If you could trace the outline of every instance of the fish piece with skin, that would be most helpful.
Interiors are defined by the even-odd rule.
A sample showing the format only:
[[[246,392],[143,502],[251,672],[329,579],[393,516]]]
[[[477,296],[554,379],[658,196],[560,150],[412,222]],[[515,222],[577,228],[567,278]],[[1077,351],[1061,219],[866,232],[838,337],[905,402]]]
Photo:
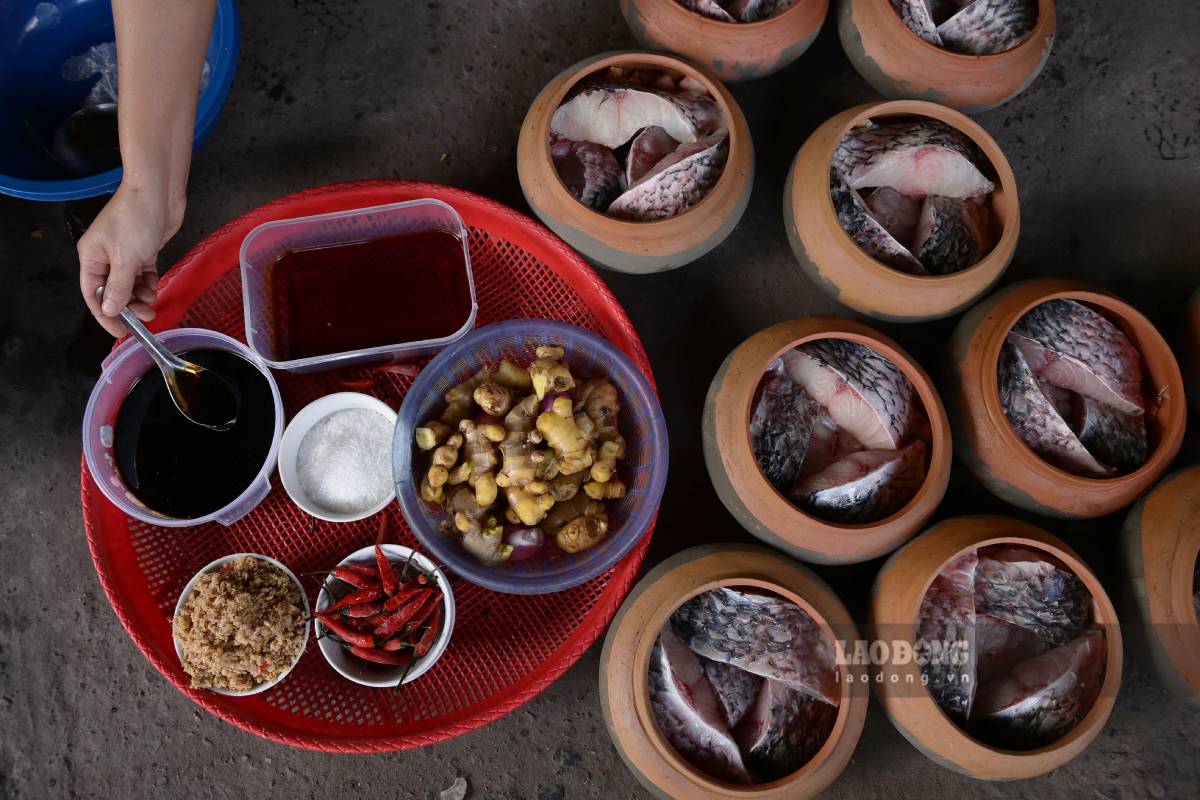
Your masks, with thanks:
[[[789,497],[806,511],[825,520],[847,524],[865,524],[884,519],[902,508],[917,492],[925,478],[925,447],[922,441],[914,441],[900,450],[866,450],[857,452],[798,482],[789,493]]]
[[[826,410],[822,409],[818,417],[814,420],[808,448],[799,472],[801,478],[816,474],[832,464],[854,453],[867,449],[853,435],[838,426]]]
[[[1124,413],[1089,397],[1082,397],[1075,408],[1077,416],[1074,427],[1081,442],[1098,460],[1124,474],[1137,470],[1146,462],[1148,453],[1148,441],[1144,414],[1133,415]]]
[[[906,247],[912,243],[921,212],[922,202],[902,194],[890,187],[879,187],[871,192],[864,200],[872,217],[895,239]]]
[[[744,757],[745,765],[763,781],[777,780],[798,770],[816,754],[828,738],[837,716],[837,707],[776,681],[765,680],[752,707],[734,730],[734,736]]]
[[[976,688],[976,619],[974,603],[974,575],[977,563],[976,552],[972,550],[952,560],[935,577],[923,598],[918,613],[914,650],[926,656],[921,666],[927,688],[937,705],[952,719],[962,724],[968,719]]]
[[[631,141],[624,173],[626,186],[632,186],[664,158],[676,150],[680,143],[659,126],[649,126],[638,133]]]
[[[1015,665],[1009,674],[993,681],[978,691],[971,726],[973,731],[987,741],[1014,749],[1033,749],[1053,742],[1074,727],[1092,707],[1102,686],[1106,659],[1103,632],[1095,627],[1059,647]]]
[[[1072,572],[1054,563],[1046,556],[1028,548],[991,548],[980,554],[975,573],[975,606],[977,614],[990,616],[1033,632],[1049,645],[1058,646],[1075,637],[1086,625],[1090,614],[1091,596],[1081,580]]]
[[[715,777],[737,783],[752,783],[725,719],[719,701],[704,672],[696,655],[679,640],[668,625],[664,627],[652,651],[649,670],[649,693],[655,718],[661,732],[678,753],[699,769]]]
[[[733,23],[737,21],[724,7],[715,0],[676,0],[677,3],[687,9],[704,16],[719,21]]]
[[[1092,398],[1128,414],[1141,414],[1145,410],[1141,390],[1141,355],[1126,335],[1104,316],[1084,305],[1072,300],[1053,299],[1039,304],[1020,318],[1008,335],[1009,341],[1019,349],[1037,378]]]
[[[969,55],[989,55],[1003,52],[1011,49],[1023,41],[1032,33],[1037,19],[1036,0],[975,0],[937,26],[936,30],[946,50]]]
[[[958,199],[934,195],[925,198],[921,205],[919,220],[916,226],[912,252],[932,275],[945,275],[960,271],[976,264],[983,257],[985,245],[984,231],[979,228],[965,201]]]
[[[1098,461],[1083,445],[1042,389],[1021,352],[1007,340],[1001,347],[997,368],[998,392],[1003,410],[1013,430],[1031,450],[1048,463],[1074,474],[1090,477],[1108,477],[1113,470]]]
[[[720,587],[702,593],[682,605],[671,617],[671,623],[681,640],[700,656],[732,665],[761,676],[782,682],[830,703],[836,703],[840,694],[834,658],[833,644],[814,620],[799,606],[782,598]]]
[[[923,118],[913,121],[858,126],[847,133],[835,152],[834,165],[846,175],[848,184],[855,189],[889,186],[905,195],[918,198],[934,195],[963,199],[983,195],[994,190],[994,185],[980,170],[976,163],[982,156],[977,146],[956,129],[938,120]]]
[[[755,458],[764,475],[774,486],[782,491],[790,487],[798,475],[808,449],[814,422],[821,412],[819,404],[784,373],[781,361],[764,375],[760,397],[752,412],[750,426],[751,443]]]
[[[700,657],[700,662],[705,674],[714,690],[723,710],[725,719],[732,731],[756,702],[764,678],[729,664]]]
[[[869,207],[857,191],[849,186],[844,177],[837,169],[830,169],[830,189],[831,201],[841,226],[856,244],[871,257],[899,271],[919,275],[928,274],[924,267],[901,242],[897,241],[893,235],[872,215]]]
[[[955,14],[972,0],[925,0],[930,14],[935,24],[939,24]]]
[[[976,616],[975,633],[975,644],[977,656],[976,685],[980,686],[1006,674],[1018,663],[1046,652],[1051,646],[1034,632],[987,614],[980,614]]]
[[[913,386],[903,372],[886,358],[865,345],[843,339],[825,338],[804,343],[781,357],[787,374],[827,410],[838,426],[848,431],[869,449],[897,449],[904,438],[913,419]]]
[[[892,5],[905,25],[914,33],[922,39],[938,47],[942,48],[943,44],[932,15],[925,0],[891,0]]]
[[[745,23],[755,22],[773,17],[788,9],[794,4],[794,0],[733,0],[726,4],[728,13],[740,22]]]
[[[573,141],[557,137],[551,144],[551,154],[556,170],[571,194],[587,206],[599,210],[605,209],[623,190],[624,182],[621,166],[609,148],[588,141]]]
[[[684,212],[702,200],[720,178],[728,157],[728,134],[723,128],[695,142],[682,144],[672,153],[662,159],[648,172],[613,201],[607,210],[610,215],[635,220],[651,220],[671,217]]]
[[[668,92],[652,87],[630,83],[596,82],[586,85],[556,110],[551,121],[550,130],[560,136],[577,141],[589,141],[611,148],[620,147],[642,129],[651,126],[659,126],[679,142],[692,143],[721,127],[721,112],[715,100],[709,95],[685,91]]]

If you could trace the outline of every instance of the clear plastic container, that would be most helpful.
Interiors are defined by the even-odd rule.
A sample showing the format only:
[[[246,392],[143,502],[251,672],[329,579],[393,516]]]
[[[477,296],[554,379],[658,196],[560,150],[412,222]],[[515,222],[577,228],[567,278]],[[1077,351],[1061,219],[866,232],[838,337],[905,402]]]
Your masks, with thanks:
[[[242,494],[226,506],[202,517],[184,519],[163,515],[144,505],[125,485],[116,462],[114,447],[114,430],[120,409],[135,383],[156,367],[148,352],[134,339],[128,339],[114,350],[102,363],[102,372],[88,400],[83,420],[83,450],[89,472],[105,496],[127,515],[151,524],[169,527],[188,527],[215,521],[228,526],[245,516],[267,496],[271,489],[270,476],[276,461],[283,429],[284,413],[280,394],[275,380],[261,359],[240,342],[217,332],[202,329],[180,328],[158,334],[159,339],[172,353],[200,349],[218,349],[232,352],[245,358],[263,373],[271,389],[275,410],[275,425],[270,449],[259,473]]]
[[[271,368],[302,373],[428,356],[458,340],[474,327],[478,308],[467,243],[468,232],[458,212],[439,200],[424,199],[380,206],[265,223],[252,230],[243,241],[240,252],[246,335],[249,345]],[[387,256],[395,270],[414,270],[413,284],[402,291],[380,285],[380,264],[364,265],[348,259],[336,266],[336,280],[285,290],[273,285],[272,267],[285,253],[373,242],[387,238],[441,231],[459,238],[466,274],[440,274],[423,268],[429,262],[424,252],[402,250]],[[411,340],[309,356],[290,356],[278,335],[289,322],[281,320],[280,303],[272,292],[302,292],[306,301],[327,293],[331,304],[341,309],[353,308],[359,323],[365,326],[374,321],[403,319],[407,330],[425,332]],[[356,333],[350,330],[320,331],[330,341]],[[331,260],[342,255],[331,250]]]

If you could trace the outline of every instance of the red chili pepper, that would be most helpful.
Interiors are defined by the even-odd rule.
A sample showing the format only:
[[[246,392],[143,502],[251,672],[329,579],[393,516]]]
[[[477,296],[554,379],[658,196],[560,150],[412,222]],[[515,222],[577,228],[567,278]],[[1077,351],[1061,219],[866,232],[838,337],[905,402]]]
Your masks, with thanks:
[[[332,605],[325,609],[326,614],[345,607],[379,599],[383,594],[383,587],[378,585],[357,591],[347,595]]]
[[[388,652],[357,646],[349,647],[351,653],[365,660],[377,663],[400,666],[408,666],[415,660],[411,654],[405,653]]]
[[[410,648],[414,646],[411,642],[406,641],[401,637],[396,637],[384,642],[378,649],[385,651],[394,651],[406,648]]]
[[[403,605],[415,595],[422,592],[432,591],[418,587],[407,587],[400,589],[391,597],[385,602],[385,610],[393,611]]]
[[[431,592],[425,599],[424,603],[410,619],[406,625],[413,630],[419,629],[433,614],[435,610],[441,607],[442,603],[441,596]]]
[[[378,543],[375,547],[376,560],[380,579],[382,583],[385,593],[389,596],[395,594],[398,588],[398,580],[395,572],[390,562]]]
[[[378,582],[377,577],[373,573],[369,576],[361,573],[357,570],[346,567],[338,567],[333,570],[334,577],[360,589],[368,588]]]
[[[380,601],[374,601],[350,606],[342,609],[343,613],[350,617],[357,618],[371,618],[379,614],[384,610],[384,604]]]
[[[384,618],[375,626],[375,635],[383,637],[390,636],[400,631],[420,610],[426,599],[423,595],[414,595],[408,602],[392,614]]]
[[[428,625],[417,642],[413,653],[418,657],[424,656],[429,650],[433,643],[436,639],[440,629],[442,621],[442,606],[440,603],[434,607],[434,611]]]
[[[343,624],[335,618],[323,612],[317,612],[316,616],[324,626],[350,644],[373,648],[375,644],[375,638],[369,634],[358,632]]]

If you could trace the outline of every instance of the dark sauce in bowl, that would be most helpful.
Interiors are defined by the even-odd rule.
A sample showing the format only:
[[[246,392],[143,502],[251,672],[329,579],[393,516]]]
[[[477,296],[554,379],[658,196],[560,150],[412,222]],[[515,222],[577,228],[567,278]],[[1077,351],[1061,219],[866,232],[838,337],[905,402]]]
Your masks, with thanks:
[[[269,381],[257,367],[241,356],[227,350],[201,349],[179,353],[181,357],[218,372],[239,388],[241,399],[236,421],[228,430],[212,430],[189,421],[176,408],[157,368],[152,367],[131,389],[118,414],[114,432],[114,447],[119,473],[132,494],[153,511],[173,518],[192,519],[215,512],[239,497],[256,478],[270,452],[275,426],[275,405]]]

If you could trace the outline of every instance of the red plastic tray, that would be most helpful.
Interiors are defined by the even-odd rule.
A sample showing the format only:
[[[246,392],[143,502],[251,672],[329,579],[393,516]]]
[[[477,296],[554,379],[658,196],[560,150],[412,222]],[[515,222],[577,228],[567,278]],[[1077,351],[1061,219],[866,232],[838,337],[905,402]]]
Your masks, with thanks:
[[[345,555],[376,540],[386,519],[386,540],[416,545],[395,503],[375,517],[354,524],[317,522],[292,504],[275,478],[271,495],[249,515],[229,528],[214,524],[177,530],[151,526],[125,516],[103,496],[83,465],[81,492],[86,533],[99,578],[121,623],[152,664],[181,691],[218,717],[255,734],[292,746],[335,752],[380,752],[422,746],[453,737],[486,724],[530,700],[570,667],[604,630],[630,588],[648,546],[653,525],[638,547],[610,572],[573,590],[544,596],[505,596],[453,579],[459,615],[449,649],[430,672],[408,686],[372,690],[344,680],[327,665],[312,638],[296,669],[278,686],[255,697],[229,698],[190,688],[173,649],[170,618],[182,587],[206,563],[229,552],[250,551],[276,557],[301,575],[327,570]],[[204,326],[244,340],[238,249],[245,235],[261,222],[427,197],[441,199],[458,210],[470,230],[470,247],[480,306],[478,325],[520,316],[554,318],[598,332],[620,347],[654,380],[641,343],[618,301],[582,259],[541,225],[493,201],[465,191],[433,184],[402,181],[369,181],[323,186],[284,197],[240,217],[199,243],[162,280],[155,329]],[[309,375],[276,374],[289,417],[317,396],[341,389],[340,380],[369,376],[367,369]],[[411,380],[388,375],[372,393],[397,408]],[[312,598],[320,579],[313,576],[304,579]]]

